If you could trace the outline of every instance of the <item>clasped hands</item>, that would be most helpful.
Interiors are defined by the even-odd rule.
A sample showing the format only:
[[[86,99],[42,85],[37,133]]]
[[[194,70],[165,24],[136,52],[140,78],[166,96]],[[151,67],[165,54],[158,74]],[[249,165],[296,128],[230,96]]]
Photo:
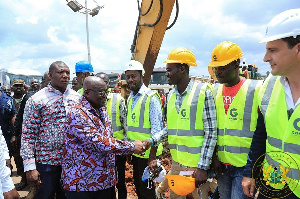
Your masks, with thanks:
[[[142,141],[138,140],[135,140],[134,142],[134,146],[135,148],[133,153],[136,154],[141,155],[143,156],[145,151],[150,148],[151,144],[151,141],[147,139]]]

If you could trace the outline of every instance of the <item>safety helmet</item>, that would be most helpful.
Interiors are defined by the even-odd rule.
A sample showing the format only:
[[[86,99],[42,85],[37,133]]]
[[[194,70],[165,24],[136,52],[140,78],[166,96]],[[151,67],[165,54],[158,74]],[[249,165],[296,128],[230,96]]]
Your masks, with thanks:
[[[182,176],[183,175],[165,175],[165,176],[168,180],[168,184],[172,191],[178,195],[179,195],[183,196],[188,194],[192,192],[196,187],[195,186],[195,178]]]
[[[75,67],[75,71],[76,73],[79,72],[94,72],[93,69],[92,64],[87,61],[80,61],[76,63]]]
[[[126,70],[125,68],[125,72],[131,70],[133,70],[142,71],[142,75],[144,75],[145,72],[143,66],[140,62],[135,60],[132,60],[128,62],[125,66]]]
[[[195,55],[188,49],[186,48],[180,47],[172,50],[169,54],[167,60],[164,61],[164,63],[175,63],[186,64],[190,66],[197,66]]]
[[[219,44],[213,49],[211,57],[211,61],[208,66],[211,67],[215,67],[224,66],[238,59],[243,56],[243,52],[242,52],[240,47],[236,44],[232,42],[228,41],[224,41]]]
[[[292,36],[295,37],[300,34],[300,10],[299,8],[297,9],[293,9],[287,10],[279,14],[272,19],[268,24],[266,30],[265,38],[258,43],[263,43],[280,39]]]

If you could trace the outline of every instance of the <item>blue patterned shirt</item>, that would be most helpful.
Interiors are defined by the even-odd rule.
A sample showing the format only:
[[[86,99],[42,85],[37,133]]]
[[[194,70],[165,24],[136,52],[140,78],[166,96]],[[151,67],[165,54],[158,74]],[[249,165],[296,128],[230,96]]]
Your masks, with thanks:
[[[209,169],[212,156],[217,140],[217,132],[216,111],[215,102],[212,91],[207,87],[205,94],[205,102],[203,110],[203,116],[204,134],[205,132],[203,144],[201,151],[201,155],[200,159],[198,163],[198,168],[206,170]],[[191,92],[194,84],[194,80],[190,80],[189,84],[185,90],[182,94],[179,93],[177,87],[176,87],[170,91],[167,101],[169,101],[170,96],[174,93],[176,94],[176,98],[175,105],[178,113],[186,95]],[[167,139],[167,132],[168,128],[166,126],[164,129],[152,137],[154,144],[161,142]]]

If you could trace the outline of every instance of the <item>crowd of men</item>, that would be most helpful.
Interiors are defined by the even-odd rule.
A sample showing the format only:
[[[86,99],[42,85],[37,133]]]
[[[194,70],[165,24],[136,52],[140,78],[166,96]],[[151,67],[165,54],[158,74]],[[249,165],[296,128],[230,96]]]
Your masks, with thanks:
[[[157,166],[157,157],[162,154],[162,142],[168,140],[172,161],[170,175],[190,174],[195,180],[195,189],[190,193],[183,194],[172,187],[177,181],[170,183],[170,199],[199,198],[208,198],[209,183],[207,182],[211,168],[215,171],[218,184],[216,191],[221,199],[230,199],[251,198],[258,194],[258,198],[283,198],[292,199],[300,197],[299,178],[300,146],[299,142],[300,88],[300,9],[293,9],[281,13],[272,19],[268,26],[266,35],[262,42],[266,44],[265,62],[269,62],[272,70],[270,76],[264,81],[246,79],[240,75],[240,59],[244,54],[238,45],[230,41],[223,41],[213,49],[209,66],[213,69],[219,84],[199,83],[189,78],[190,67],[197,66],[195,55],[188,48],[175,48],[169,54],[166,60],[166,76],[170,85],[175,85],[166,98],[161,94],[146,87],[143,82],[144,68],[140,62],[132,60],[125,65],[125,76],[130,92],[128,99],[124,99],[120,94],[110,92],[108,76],[103,71],[95,74],[92,65],[84,60],[75,64],[76,77],[72,81],[72,88],[68,87],[70,79],[70,68],[62,61],[53,62],[43,77],[41,87],[37,80],[32,80],[29,91],[25,91],[26,87],[24,81],[20,79],[13,80],[13,96],[10,96],[8,87],[0,90],[1,131],[0,140],[1,155],[0,178],[0,198],[20,198],[17,190],[21,190],[28,184],[32,187],[31,198],[40,199],[104,199],[127,198],[125,179],[125,162],[133,163],[133,175],[136,194],[139,199],[150,199],[163,198],[166,190],[166,179],[156,189],[153,180],[141,180],[147,165],[153,173]],[[11,164],[9,159],[14,156],[18,174],[23,178],[15,187],[10,177]],[[162,111],[162,100],[166,107],[165,117]]]

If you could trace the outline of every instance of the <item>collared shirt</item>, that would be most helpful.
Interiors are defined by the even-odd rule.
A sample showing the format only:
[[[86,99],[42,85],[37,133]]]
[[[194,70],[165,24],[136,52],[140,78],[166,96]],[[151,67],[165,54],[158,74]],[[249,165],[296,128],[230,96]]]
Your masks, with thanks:
[[[13,103],[13,98],[2,91],[2,89],[0,89],[1,93],[0,100],[0,124],[2,131],[5,136],[11,133],[12,128],[11,125],[11,120],[13,117],[17,112],[17,111]]]
[[[203,119],[204,131],[205,135],[204,136],[203,146],[201,150],[201,155],[200,159],[198,163],[198,168],[206,170],[209,169],[210,162],[216,143],[217,139],[216,116],[216,111],[215,102],[213,94],[208,87],[205,92],[205,102],[203,110]],[[176,109],[178,113],[186,95],[191,92],[194,84],[194,80],[190,80],[188,85],[184,92],[181,95],[176,87],[171,90],[168,96],[168,102],[173,92],[176,96],[176,100],[175,103]],[[168,128],[166,127],[154,136],[151,137],[155,144],[164,141],[167,137],[167,132]]]
[[[280,79],[280,81],[284,88],[285,92],[285,93],[287,104],[288,109],[295,109],[298,104],[300,104],[300,99],[299,97],[297,101],[295,105],[294,103],[291,90],[289,84],[288,79],[285,77],[281,76]]]
[[[63,133],[65,130],[66,115],[71,107],[79,103],[80,95],[73,90],[68,88],[62,93],[54,88],[49,83],[49,85],[36,93],[31,97],[30,97],[26,103],[23,118],[21,144],[20,152],[24,163],[24,171],[27,171],[36,169],[35,162],[51,165],[61,165],[61,158],[63,150]]]
[[[6,159],[10,159],[9,154],[9,153],[5,139],[3,135],[2,134],[1,127],[0,130],[0,186],[1,184],[0,191],[0,198],[4,198],[3,195],[3,193],[10,191],[15,188],[12,180],[10,176],[11,172],[9,168],[6,165]]]
[[[163,129],[163,125],[162,118],[162,114],[160,98],[158,96],[154,95],[153,95],[150,100],[149,115],[150,122],[151,126],[151,136],[153,136]],[[145,93],[149,91],[150,89],[148,88],[143,84],[137,94],[135,96],[131,91],[129,98],[130,96],[133,100],[132,101],[132,107],[129,107],[132,111],[141,96]]]
[[[127,139],[126,136],[127,138],[126,134],[127,130],[127,109],[124,98],[122,97],[120,100],[119,111],[120,109],[120,118],[121,126],[124,132],[125,139]],[[109,93],[107,97],[108,99],[112,98],[113,94],[114,93]]]
[[[64,189],[71,191],[92,191],[103,190],[114,186],[117,182],[117,178],[115,160],[115,154],[121,155],[127,155],[133,153],[134,149],[134,143],[118,140],[113,138],[113,134],[111,122],[105,107],[100,108],[100,115],[98,115],[96,111],[84,97],[83,95],[80,99],[81,103],[72,108],[68,117],[68,124],[66,125],[65,142],[62,167],[62,176]]]

